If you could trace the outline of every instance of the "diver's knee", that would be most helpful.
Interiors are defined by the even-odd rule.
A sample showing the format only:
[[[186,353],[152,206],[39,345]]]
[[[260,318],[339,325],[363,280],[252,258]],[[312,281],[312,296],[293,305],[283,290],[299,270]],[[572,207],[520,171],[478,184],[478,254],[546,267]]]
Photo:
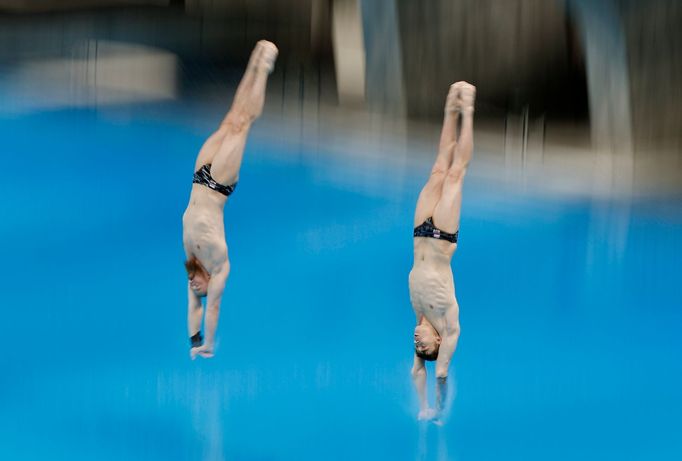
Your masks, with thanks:
[[[457,184],[462,182],[466,173],[466,166],[459,163],[454,163],[449,169],[446,176],[446,181],[450,184]]]
[[[228,134],[234,135],[246,133],[250,127],[251,124],[256,117],[242,110],[232,109],[227,115],[220,127]]]

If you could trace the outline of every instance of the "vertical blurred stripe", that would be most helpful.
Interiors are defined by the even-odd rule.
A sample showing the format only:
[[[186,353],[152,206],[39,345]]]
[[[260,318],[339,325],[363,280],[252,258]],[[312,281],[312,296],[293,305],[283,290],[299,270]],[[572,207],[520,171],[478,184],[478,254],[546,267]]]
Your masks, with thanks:
[[[360,105],[364,103],[365,97],[365,53],[362,26],[362,15],[359,0],[334,0],[333,5],[332,30],[335,64],[339,102],[343,105]]]

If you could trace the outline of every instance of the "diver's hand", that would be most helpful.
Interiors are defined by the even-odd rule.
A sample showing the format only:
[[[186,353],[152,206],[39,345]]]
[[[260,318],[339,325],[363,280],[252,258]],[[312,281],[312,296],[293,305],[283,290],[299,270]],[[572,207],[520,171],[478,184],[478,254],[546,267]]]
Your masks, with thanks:
[[[437,411],[434,409],[430,408],[421,409],[418,415],[418,420],[423,421],[429,421],[435,419],[438,415]]]
[[[198,355],[204,358],[210,358],[214,356],[213,347],[205,344],[198,347],[192,347],[190,350],[190,356],[193,361]]]

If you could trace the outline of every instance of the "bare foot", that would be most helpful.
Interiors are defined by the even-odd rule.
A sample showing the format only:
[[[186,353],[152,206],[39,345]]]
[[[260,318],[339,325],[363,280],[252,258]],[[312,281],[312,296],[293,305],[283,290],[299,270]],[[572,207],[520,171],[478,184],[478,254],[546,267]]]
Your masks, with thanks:
[[[256,44],[250,58],[248,66],[250,68],[254,68],[259,70],[263,70],[269,74],[274,68],[274,64],[278,55],[278,49],[273,43],[265,40],[259,40]]]
[[[458,91],[459,107],[461,112],[473,112],[476,92],[476,88],[472,85],[466,82],[463,81],[455,83],[458,87]]]
[[[198,347],[194,347],[190,349],[190,356],[192,360],[195,360],[198,355],[204,358],[209,358],[214,357],[213,348],[206,345],[203,345]]]
[[[459,112],[460,110],[459,82],[450,86],[448,94],[446,99],[445,110],[446,114],[449,113]]]

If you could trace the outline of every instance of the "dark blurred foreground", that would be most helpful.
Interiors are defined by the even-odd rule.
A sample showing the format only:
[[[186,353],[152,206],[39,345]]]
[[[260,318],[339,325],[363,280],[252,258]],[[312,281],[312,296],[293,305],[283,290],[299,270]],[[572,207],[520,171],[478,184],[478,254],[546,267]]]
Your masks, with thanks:
[[[286,126],[293,121],[316,127],[315,134],[364,130],[377,132],[388,129],[383,138],[432,140],[437,129],[448,84],[467,79],[478,87],[477,119],[479,151],[508,179],[556,176],[563,181],[590,175],[590,180],[573,188],[600,193],[677,192],[682,182],[682,33],[677,26],[682,23],[682,4],[675,1],[589,0],[476,0],[419,2],[366,0],[247,1],[191,0],[101,0],[0,0],[0,83],[4,101],[0,112],[13,113],[71,107],[100,107],[138,103],[150,100],[216,100],[225,108],[254,42],[262,37],[275,41],[282,52],[270,84],[266,115],[275,116]],[[289,136],[307,136],[306,130],[286,130]]]

